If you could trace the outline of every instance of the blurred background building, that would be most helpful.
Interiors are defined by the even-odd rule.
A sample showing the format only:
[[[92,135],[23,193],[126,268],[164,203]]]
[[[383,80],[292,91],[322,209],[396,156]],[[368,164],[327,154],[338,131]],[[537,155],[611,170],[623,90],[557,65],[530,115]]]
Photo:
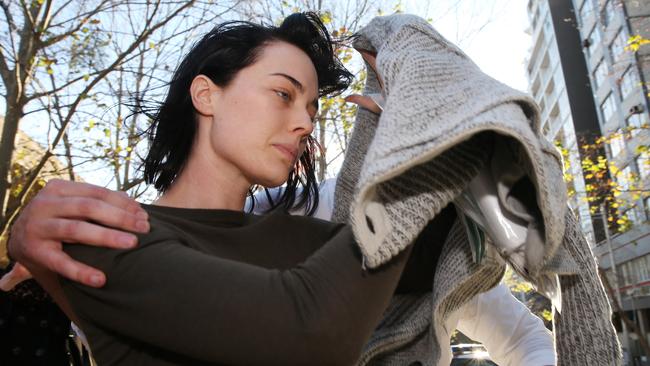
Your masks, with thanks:
[[[650,139],[649,120],[650,45],[643,46],[640,40],[650,39],[650,0],[529,0],[528,5],[532,46],[527,62],[529,90],[541,108],[543,131],[547,138],[556,142],[564,148],[568,174],[572,176],[568,188],[573,193],[570,204],[579,216],[583,230],[591,244],[600,266],[614,289],[609,293],[620,300],[625,314],[647,341],[650,328],[650,172],[648,149]],[[591,183],[591,172],[583,170],[585,153],[580,146],[604,140],[600,151],[615,168],[608,171],[620,192],[616,197],[622,204],[608,205],[612,213],[603,221],[603,211],[587,201],[587,188]],[[630,364],[649,365],[636,333],[626,329],[617,315],[614,320],[623,346],[629,351]],[[622,230],[617,218],[625,222]]]

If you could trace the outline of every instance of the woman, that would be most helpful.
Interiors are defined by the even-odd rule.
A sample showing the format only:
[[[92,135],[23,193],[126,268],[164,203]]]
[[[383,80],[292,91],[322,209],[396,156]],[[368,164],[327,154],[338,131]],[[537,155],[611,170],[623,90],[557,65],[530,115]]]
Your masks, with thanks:
[[[150,150],[145,160],[145,179],[162,193],[154,205],[144,205],[152,224],[149,233],[140,235],[137,249],[111,250],[82,245],[65,245],[65,253],[106,273],[107,283],[101,290],[64,280],[59,284],[55,275],[40,267],[24,262],[69,316],[84,330],[99,365],[260,364],[353,364],[396,289],[410,249],[389,264],[373,272],[363,271],[350,228],[309,218],[288,216],[279,209],[263,217],[242,212],[247,194],[257,185],[271,187],[287,183],[287,188],[278,205],[287,208],[298,206],[314,207],[309,198],[316,188],[313,160],[314,149],[310,137],[320,97],[346,88],[351,76],[335,58],[327,32],[315,13],[293,14],[277,28],[239,22],[222,24],[202,38],[184,59],[172,78],[168,95],[153,119]],[[427,240],[440,241],[447,232],[433,230]],[[303,193],[293,202],[297,185],[304,185]],[[419,283],[404,286],[417,292]]]

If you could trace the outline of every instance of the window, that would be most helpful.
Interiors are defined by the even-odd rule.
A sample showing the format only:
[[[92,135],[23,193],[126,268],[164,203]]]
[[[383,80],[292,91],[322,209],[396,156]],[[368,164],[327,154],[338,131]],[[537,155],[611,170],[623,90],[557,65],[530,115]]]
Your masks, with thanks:
[[[637,268],[638,278],[638,282],[644,282],[650,279],[650,259],[648,255],[646,255],[635,259],[636,264]],[[643,221],[643,216],[642,219]]]
[[[603,14],[603,22],[605,26],[607,26],[612,23],[616,15],[616,10],[617,10],[614,4],[613,0],[608,0],[604,6],[602,16]]]
[[[628,38],[627,31],[621,28],[618,32],[611,45],[610,46],[610,51],[614,62],[619,62],[623,57],[626,51],[625,50],[627,43]]]
[[[650,158],[648,154],[649,153],[644,152],[637,156],[635,160],[639,173],[641,179],[646,179],[649,175],[650,177]]]
[[[636,137],[641,131],[642,127],[642,115],[640,114],[632,114],[627,118],[626,123],[632,137]]]
[[[605,100],[601,105],[601,109],[605,123],[607,121],[613,116],[616,109],[616,103],[612,94],[611,92],[605,99]]]
[[[595,25],[589,35],[589,47],[585,47],[587,54],[587,55],[591,55],[595,49],[599,46],[602,40],[600,31],[598,25]]]
[[[545,21],[544,24],[544,29],[547,34],[550,34],[552,31],[552,27],[551,20],[550,16],[547,16]]]
[[[621,99],[624,100],[636,89],[640,87],[640,83],[638,73],[635,66],[630,66],[623,75],[621,79],[620,85]]]
[[[605,60],[601,60],[596,67],[594,73],[594,90],[598,90],[604,83],[608,75],[607,64],[603,61]]]
[[[609,141],[611,153],[612,157],[615,158],[625,149],[625,141],[623,132],[619,129],[614,133],[610,136],[610,141]]]
[[[592,0],[585,0],[582,5],[579,12],[580,17],[582,22],[586,19],[593,14],[593,5]]]
[[[630,189],[630,180],[632,173],[631,167],[627,165],[627,167],[617,173],[616,177],[616,181],[617,181],[619,185],[619,189],[624,192],[629,191]]]

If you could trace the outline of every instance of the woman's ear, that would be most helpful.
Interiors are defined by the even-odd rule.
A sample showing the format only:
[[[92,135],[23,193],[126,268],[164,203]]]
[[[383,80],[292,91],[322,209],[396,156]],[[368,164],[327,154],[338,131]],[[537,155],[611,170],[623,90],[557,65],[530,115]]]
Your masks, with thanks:
[[[193,80],[190,87],[190,92],[193,105],[196,111],[200,114],[206,116],[212,116],[213,112],[212,100],[214,92],[219,90],[220,88],[216,85],[205,75],[197,75]]]

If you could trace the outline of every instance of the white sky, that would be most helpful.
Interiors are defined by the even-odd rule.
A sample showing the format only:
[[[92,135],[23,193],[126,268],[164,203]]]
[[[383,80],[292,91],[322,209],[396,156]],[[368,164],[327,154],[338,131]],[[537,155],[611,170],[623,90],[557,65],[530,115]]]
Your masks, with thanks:
[[[531,38],[525,31],[529,24],[526,8],[528,0],[464,0],[458,12],[449,12],[459,0],[405,0],[403,3],[405,12],[433,19],[433,26],[450,41],[459,45],[484,72],[512,87],[524,91],[528,91],[528,82],[525,69],[525,59],[531,46]]]
[[[459,45],[486,73],[512,87],[524,91],[528,90],[528,83],[525,72],[525,59],[529,51],[531,41],[530,36],[524,32],[529,25],[526,10],[527,0],[401,0],[402,11],[432,19],[433,26],[450,41]],[[84,178],[92,182],[101,184],[106,179],[100,178],[101,174],[84,174]],[[26,129],[32,136],[35,132],[28,123],[23,123],[21,127]],[[0,100],[0,106],[4,111],[4,100]],[[385,9],[385,13],[390,13],[393,9]]]

